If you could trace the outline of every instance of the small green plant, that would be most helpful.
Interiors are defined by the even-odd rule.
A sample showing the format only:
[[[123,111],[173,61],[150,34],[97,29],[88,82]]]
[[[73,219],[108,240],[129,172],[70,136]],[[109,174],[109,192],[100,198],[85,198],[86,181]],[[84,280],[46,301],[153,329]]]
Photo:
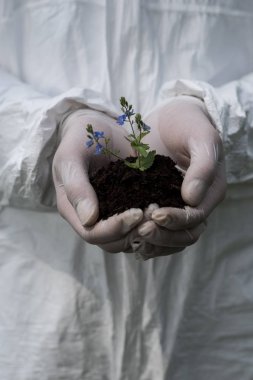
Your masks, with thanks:
[[[105,136],[103,132],[98,131],[94,131],[92,125],[88,124],[86,128],[88,140],[85,145],[89,148],[94,144],[96,144],[95,155],[102,154],[110,157],[113,156],[124,161],[125,164],[130,167],[142,171],[144,171],[152,166],[156,154],[156,150],[150,150],[150,146],[142,141],[144,137],[150,133],[150,127],[145,124],[142,120],[141,114],[137,113],[134,113],[133,106],[128,104],[128,103],[124,97],[121,97],[120,100],[121,110],[124,113],[117,118],[117,124],[122,127],[126,122],[130,124],[131,129],[131,133],[126,137],[125,137],[135,151],[137,156],[136,159],[130,162],[129,160],[123,159],[119,156],[120,152],[111,150],[109,146],[110,144],[110,139]]]

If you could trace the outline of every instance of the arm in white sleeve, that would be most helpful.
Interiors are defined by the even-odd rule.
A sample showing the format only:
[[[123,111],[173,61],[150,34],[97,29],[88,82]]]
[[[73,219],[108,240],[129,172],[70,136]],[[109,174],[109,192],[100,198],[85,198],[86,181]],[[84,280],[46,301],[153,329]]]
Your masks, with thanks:
[[[39,208],[46,206],[51,206],[55,204],[53,187],[51,175],[51,166],[53,157],[57,144],[57,129],[63,118],[71,112],[79,109],[88,108],[104,112],[111,115],[113,107],[97,93],[87,89],[75,88],[55,97],[48,97],[35,91],[33,88],[19,80],[0,68],[0,143],[1,147],[0,154],[0,207],[8,205],[20,207]]]
[[[237,81],[231,82],[218,88],[214,88],[210,85],[206,83],[197,81],[181,80],[167,82],[162,88],[160,94],[160,100],[162,101],[171,97],[182,95],[188,95],[197,97],[203,100],[214,124],[220,133],[224,146],[226,160],[227,180],[229,184],[244,183],[253,181],[253,74],[250,74]]]

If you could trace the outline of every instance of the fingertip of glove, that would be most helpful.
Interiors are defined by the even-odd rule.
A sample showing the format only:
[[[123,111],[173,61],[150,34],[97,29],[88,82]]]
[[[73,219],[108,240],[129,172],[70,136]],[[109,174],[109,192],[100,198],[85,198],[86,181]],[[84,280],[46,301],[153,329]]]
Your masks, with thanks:
[[[197,206],[202,200],[207,190],[207,188],[206,184],[203,180],[197,179],[193,179],[188,185],[184,186],[183,187],[182,192],[183,198],[188,205],[192,206]]]
[[[164,220],[165,220],[166,216],[166,214],[160,209],[155,210],[153,211],[151,216],[153,220],[154,219],[159,221],[160,219],[161,221]]]
[[[152,217],[153,212],[158,209],[159,209],[159,205],[155,203],[151,204],[145,209],[144,214],[145,217],[151,219]]]
[[[84,199],[84,200],[79,201],[76,207],[76,211],[80,221],[83,226],[86,227],[93,225],[96,221],[98,217],[98,209],[94,203],[88,199]]]
[[[124,213],[126,214],[124,215],[123,216],[123,221],[126,227],[129,227],[127,228],[134,226],[140,221],[142,220],[143,216],[143,212],[141,209],[133,208]]]

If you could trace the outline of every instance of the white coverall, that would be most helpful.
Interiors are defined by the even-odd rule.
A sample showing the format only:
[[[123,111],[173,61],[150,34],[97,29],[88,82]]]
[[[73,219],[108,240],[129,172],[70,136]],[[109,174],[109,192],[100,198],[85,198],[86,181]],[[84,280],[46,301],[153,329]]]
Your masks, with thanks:
[[[252,225],[253,201],[253,4],[251,0],[36,0],[0,0],[0,320],[0,380],[203,380],[215,378],[219,380],[253,380],[253,240]],[[226,199],[210,216],[207,229],[198,242],[181,253],[144,262],[136,261],[133,255],[120,254],[112,255],[82,241],[56,212],[51,166],[57,142],[57,127],[67,112],[88,106],[99,110],[118,109],[119,96],[125,96],[143,115],[165,98],[180,94],[194,95],[203,99],[214,122],[221,131],[226,155],[228,190]]]

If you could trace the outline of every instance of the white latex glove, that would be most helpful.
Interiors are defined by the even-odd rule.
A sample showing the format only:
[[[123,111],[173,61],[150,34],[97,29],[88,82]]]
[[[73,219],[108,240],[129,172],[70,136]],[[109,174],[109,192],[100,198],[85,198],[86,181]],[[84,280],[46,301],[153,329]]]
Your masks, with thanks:
[[[85,147],[85,141],[87,141],[87,136],[86,127],[88,123],[93,125],[94,131],[104,131],[106,136],[110,138],[112,143],[111,149],[119,149],[122,157],[126,157],[133,154],[130,145],[125,143],[124,130],[122,127],[117,127],[115,120],[101,112],[90,110],[80,110],[74,112],[65,119],[60,129],[60,142],[53,161],[53,176],[56,193],[58,211],[63,218],[66,219],[76,232],[87,242],[98,245],[103,249],[109,252],[132,251],[131,245],[133,238],[133,228],[143,219],[143,212],[139,209],[130,209],[121,214],[113,216],[104,221],[100,221],[96,223],[98,216],[98,201],[94,190],[89,181],[88,172],[90,168],[98,168],[110,161],[103,155],[94,155],[95,145],[89,148]]]
[[[149,212],[150,219],[138,227],[139,238],[135,239],[135,251],[141,254],[144,259],[173,253],[175,246],[180,250],[196,242],[205,228],[207,217],[225,196],[226,186],[225,166],[222,142],[218,132],[212,124],[202,101],[196,98],[186,96],[177,98],[167,103],[162,105],[148,115],[144,122],[151,127],[151,133],[145,138],[147,143],[160,154],[170,156],[185,173],[181,191],[182,197],[187,205],[184,209],[174,208],[156,208]]]

